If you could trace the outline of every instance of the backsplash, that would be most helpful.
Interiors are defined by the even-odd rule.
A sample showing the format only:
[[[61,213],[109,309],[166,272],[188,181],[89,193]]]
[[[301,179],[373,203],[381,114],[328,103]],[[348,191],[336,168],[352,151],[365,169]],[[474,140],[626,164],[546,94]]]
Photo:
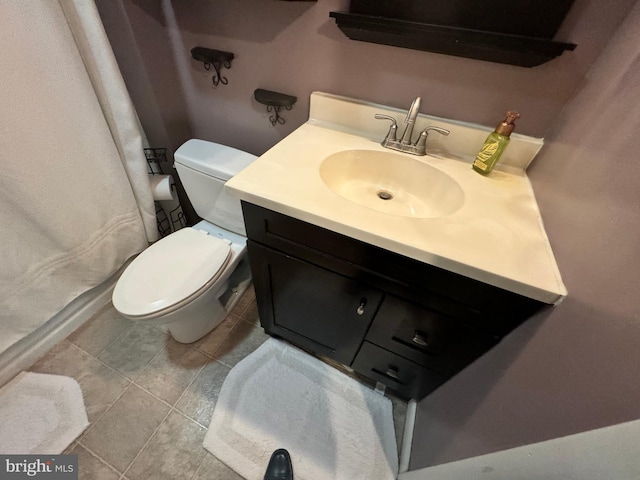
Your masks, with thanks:
[[[397,119],[400,128],[408,111],[373,103],[321,92],[313,92],[310,98],[310,121],[318,125],[327,124],[333,128],[357,134],[379,142],[383,139],[388,129],[388,123],[375,119],[374,114],[383,112]],[[494,129],[484,126],[427,115],[419,114],[414,132],[419,132],[428,126],[437,126],[451,131],[450,136],[430,135],[427,144],[427,153],[433,156],[440,155],[464,161],[472,162],[487,136]],[[513,133],[511,141],[501,160],[501,168],[507,166],[522,170],[526,170],[544,144],[542,139]]]

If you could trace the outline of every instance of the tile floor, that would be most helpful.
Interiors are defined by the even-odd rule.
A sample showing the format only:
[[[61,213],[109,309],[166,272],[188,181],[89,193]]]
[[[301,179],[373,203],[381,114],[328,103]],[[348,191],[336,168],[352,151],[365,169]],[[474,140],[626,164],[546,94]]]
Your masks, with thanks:
[[[265,341],[268,337],[260,326],[254,292],[251,287],[242,297],[229,317],[208,335],[199,341],[189,345],[177,343],[163,330],[143,323],[135,323],[122,317],[108,304],[89,321],[53,348],[31,367],[30,371],[72,376],[81,384],[91,425],[65,452],[79,455],[79,480],[155,479],[236,480],[243,479],[205,450],[202,445],[222,383],[231,368]],[[402,437],[406,404],[392,397],[398,442]]]

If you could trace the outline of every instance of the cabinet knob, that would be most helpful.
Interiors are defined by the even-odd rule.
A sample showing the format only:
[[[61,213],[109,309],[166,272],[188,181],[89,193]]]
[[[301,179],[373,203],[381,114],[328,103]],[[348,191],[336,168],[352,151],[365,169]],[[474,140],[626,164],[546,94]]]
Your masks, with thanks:
[[[359,315],[363,315],[365,312],[366,299],[362,299],[359,306],[357,307],[356,312]]]
[[[420,346],[428,346],[428,342],[425,335],[421,332],[417,331],[415,331],[412,340],[412,342]]]

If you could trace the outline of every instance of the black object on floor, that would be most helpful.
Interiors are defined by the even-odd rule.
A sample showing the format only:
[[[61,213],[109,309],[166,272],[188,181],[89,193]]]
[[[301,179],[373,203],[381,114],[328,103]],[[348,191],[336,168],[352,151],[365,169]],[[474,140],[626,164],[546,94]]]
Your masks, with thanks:
[[[270,459],[267,469],[265,473],[264,480],[293,480],[293,470],[291,460],[289,453],[286,449],[279,449],[274,451]]]

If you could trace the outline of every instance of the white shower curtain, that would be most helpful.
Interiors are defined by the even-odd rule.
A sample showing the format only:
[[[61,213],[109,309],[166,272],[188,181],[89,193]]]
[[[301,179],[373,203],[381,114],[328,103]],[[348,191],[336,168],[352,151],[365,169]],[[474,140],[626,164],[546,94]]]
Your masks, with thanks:
[[[2,0],[0,8],[0,169],[0,352],[37,329],[79,295],[100,284],[121,267],[128,258],[144,249],[157,236],[153,201],[148,184],[141,132],[130,100],[93,1],[89,0],[32,1]]]

